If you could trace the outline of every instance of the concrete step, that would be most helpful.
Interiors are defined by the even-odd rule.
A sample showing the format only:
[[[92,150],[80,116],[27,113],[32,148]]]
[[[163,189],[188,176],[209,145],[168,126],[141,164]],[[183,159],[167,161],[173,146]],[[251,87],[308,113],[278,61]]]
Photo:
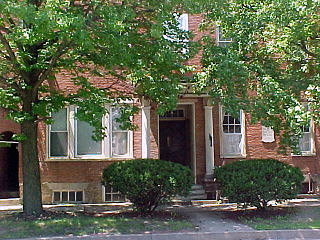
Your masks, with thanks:
[[[194,185],[193,184],[192,189],[188,197],[187,198],[191,200],[197,200],[201,199],[203,200],[207,199],[207,195],[202,185]]]
[[[173,201],[180,201],[187,202],[193,200],[205,200],[207,199],[207,195],[202,185],[193,185],[191,191],[187,197],[176,196]]]
[[[197,184],[193,185],[192,184],[191,191],[196,190],[203,189],[203,186],[201,185],[195,185]]]
[[[198,189],[196,190],[192,190],[190,194],[191,195],[202,195],[206,194],[205,190],[203,189]]]
[[[320,198],[320,194],[298,194],[297,197],[299,199],[318,199]]]
[[[199,194],[195,195],[197,194],[192,195],[194,194],[190,195],[187,197],[191,200],[203,200],[207,199],[207,194]]]
[[[19,205],[21,203],[21,199],[19,198],[10,198],[6,199],[0,199],[0,206],[6,206]]]

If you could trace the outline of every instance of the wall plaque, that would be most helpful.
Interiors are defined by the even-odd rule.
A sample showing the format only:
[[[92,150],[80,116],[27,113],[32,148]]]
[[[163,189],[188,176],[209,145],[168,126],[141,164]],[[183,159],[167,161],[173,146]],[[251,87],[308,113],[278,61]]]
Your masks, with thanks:
[[[262,126],[262,142],[271,143],[269,142],[274,142],[275,140],[274,136],[274,132],[271,127],[268,127]]]

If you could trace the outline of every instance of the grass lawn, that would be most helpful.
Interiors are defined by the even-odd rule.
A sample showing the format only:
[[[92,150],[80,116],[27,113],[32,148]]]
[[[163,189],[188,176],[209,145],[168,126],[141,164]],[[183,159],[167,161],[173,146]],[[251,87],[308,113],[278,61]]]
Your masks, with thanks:
[[[192,224],[185,219],[168,213],[164,214],[157,214],[153,217],[138,217],[131,214],[121,214],[110,216],[76,213],[67,213],[48,211],[45,215],[40,218],[33,219],[29,219],[22,217],[21,213],[1,214],[0,217],[0,239],[32,237],[62,236],[71,235],[82,235],[100,233],[116,234],[119,233],[134,233],[168,231],[178,231],[193,228]]]
[[[257,230],[271,230],[294,229],[311,229],[320,228],[320,207],[274,207],[266,211],[262,212],[254,210],[239,210],[230,212],[226,212],[220,213],[223,217],[230,218],[245,224]]]

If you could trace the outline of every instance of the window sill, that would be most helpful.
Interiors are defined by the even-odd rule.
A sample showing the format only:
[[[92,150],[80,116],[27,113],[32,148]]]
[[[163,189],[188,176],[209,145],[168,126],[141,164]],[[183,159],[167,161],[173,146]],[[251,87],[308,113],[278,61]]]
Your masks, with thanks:
[[[231,159],[238,158],[246,158],[246,155],[244,154],[238,154],[236,155],[220,155],[221,158],[233,158]]]
[[[312,152],[303,152],[300,154],[291,154],[291,156],[296,157],[311,157],[316,156],[316,153]]]
[[[132,155],[131,157],[127,156],[128,157],[111,157],[113,158],[108,157],[92,158],[48,158],[44,161],[53,162],[53,161],[66,162],[74,162],[79,161],[77,162],[86,161],[111,161],[120,160],[118,161],[129,159],[133,159]]]

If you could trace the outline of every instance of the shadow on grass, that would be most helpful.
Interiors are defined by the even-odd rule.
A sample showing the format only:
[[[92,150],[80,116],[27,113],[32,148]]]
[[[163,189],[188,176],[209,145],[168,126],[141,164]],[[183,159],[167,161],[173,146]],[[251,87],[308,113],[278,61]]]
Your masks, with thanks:
[[[80,212],[66,212],[52,210],[44,212],[42,216],[35,218],[26,217],[19,213],[9,213],[1,215],[0,220],[0,239],[31,237],[65,236],[74,236],[100,233],[113,234],[126,234],[135,233],[158,232],[164,231],[168,232],[173,231],[178,231],[186,229],[191,229],[193,226],[188,220],[180,216],[166,212],[156,212],[153,216],[141,217],[132,212],[112,213],[100,211],[99,213],[95,212],[86,213]]]
[[[217,210],[216,213],[223,218],[231,219],[238,222],[245,224],[257,230],[270,230],[293,229],[311,229],[320,228],[320,207],[296,207],[272,207],[264,211],[260,211],[253,209],[235,209],[227,211],[221,211]]]

